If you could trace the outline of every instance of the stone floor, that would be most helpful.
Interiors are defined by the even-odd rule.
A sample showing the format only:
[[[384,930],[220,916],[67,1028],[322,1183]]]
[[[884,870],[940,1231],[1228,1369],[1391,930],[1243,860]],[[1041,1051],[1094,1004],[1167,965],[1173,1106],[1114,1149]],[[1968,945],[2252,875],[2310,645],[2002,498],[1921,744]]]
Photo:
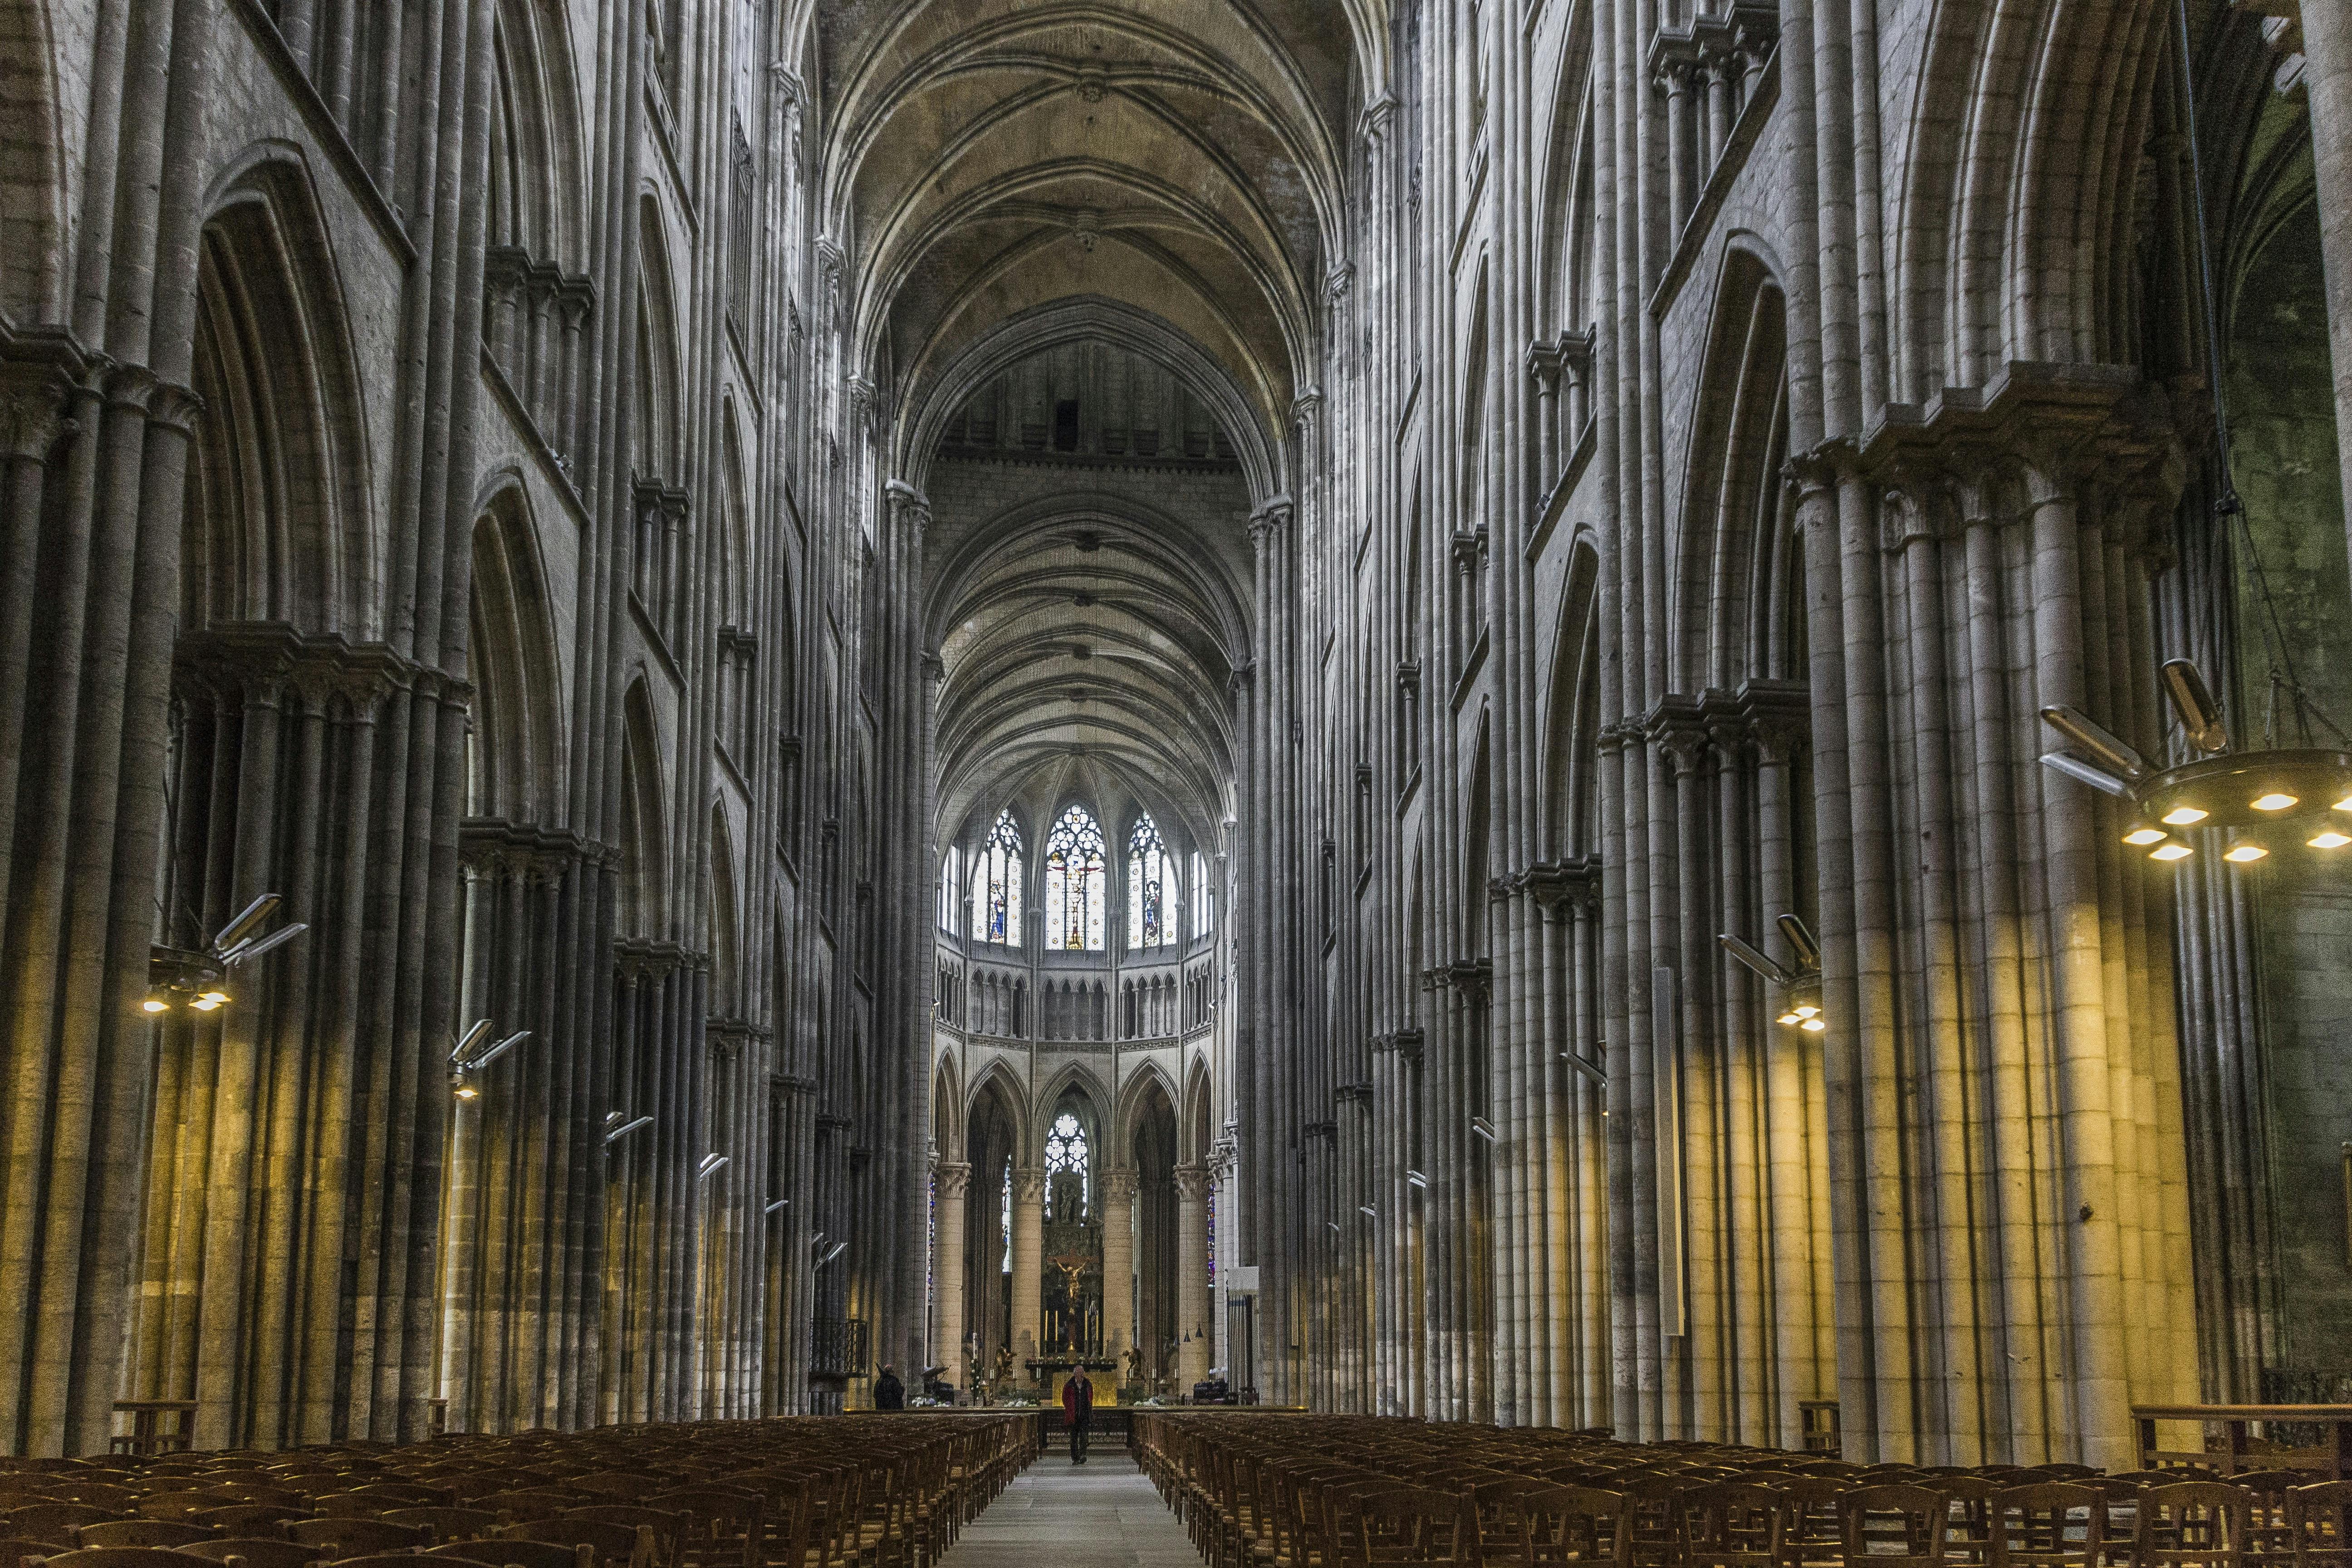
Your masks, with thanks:
[[[1181,1525],[1117,1439],[1096,1446],[1086,1467],[1074,1467],[1059,1445],[1047,1450],[970,1526],[946,1555],[940,1568],[1200,1568],[1200,1561]]]

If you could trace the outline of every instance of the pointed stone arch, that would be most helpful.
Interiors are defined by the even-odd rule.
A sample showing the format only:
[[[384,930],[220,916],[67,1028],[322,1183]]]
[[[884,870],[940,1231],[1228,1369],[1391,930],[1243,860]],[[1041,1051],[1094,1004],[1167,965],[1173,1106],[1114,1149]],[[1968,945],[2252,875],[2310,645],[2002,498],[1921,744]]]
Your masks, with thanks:
[[[667,783],[657,721],[644,674],[638,673],[624,694],[619,836],[623,855],[620,925],[622,934],[639,939],[658,939],[668,935],[668,841],[666,825]]]
[[[1768,257],[1756,244],[1737,237],[1725,254],[1703,372],[1698,382],[1683,489],[1683,521],[1675,536],[1674,632],[1669,682],[1674,690],[1731,689],[1745,679],[1801,670],[1802,650],[1789,648],[1785,620],[1799,555],[1782,470],[1790,452],[1787,325],[1781,289]]]
[[[527,491],[515,475],[507,473],[479,507],[473,532],[468,671],[474,692],[468,756],[467,816],[524,825],[551,825],[559,818],[565,754],[562,679],[551,610]]]
[[[309,633],[372,638],[378,634],[374,585],[379,549],[368,484],[370,458],[362,412],[364,405],[338,270],[303,155],[290,145],[265,142],[232,161],[216,188],[202,235],[192,383],[202,403],[190,451],[182,552],[182,632],[241,623],[278,622]]]
[[[1179,1087],[1166,1068],[1158,1061],[1147,1058],[1137,1064],[1120,1089],[1112,1151],[1120,1164],[1132,1164],[1137,1145],[1134,1138],[1141,1118],[1150,1112],[1154,1094],[1165,1100],[1172,1135],[1175,1107],[1181,1102]]]
[[[1599,767],[1601,635],[1598,552],[1591,538],[1580,536],[1572,542],[1559,621],[1556,629],[1546,730],[1543,812],[1549,858],[1556,861],[1599,854]]]

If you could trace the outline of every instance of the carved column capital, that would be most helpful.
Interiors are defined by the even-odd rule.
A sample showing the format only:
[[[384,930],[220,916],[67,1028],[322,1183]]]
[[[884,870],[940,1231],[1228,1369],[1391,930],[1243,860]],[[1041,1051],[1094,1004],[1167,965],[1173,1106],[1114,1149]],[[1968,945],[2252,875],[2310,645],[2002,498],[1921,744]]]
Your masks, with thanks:
[[[1118,1167],[1105,1170],[1101,1174],[1102,1197],[1107,1204],[1122,1205],[1133,1200],[1138,1188],[1138,1173],[1130,1168]]]
[[[940,1162],[935,1169],[936,1195],[942,1198],[961,1197],[968,1192],[973,1168],[966,1162]]]
[[[1173,1181],[1180,1201],[1199,1203],[1210,1196],[1213,1184],[1209,1168],[1198,1163],[1184,1163],[1173,1167]]]
[[[1045,1173],[1041,1166],[1023,1165],[1013,1170],[1013,1196],[1017,1206],[1042,1206],[1045,1192]]]
[[[11,365],[0,369],[0,452],[14,460],[44,461],[58,438],[77,427],[68,413],[71,384],[51,366]]]

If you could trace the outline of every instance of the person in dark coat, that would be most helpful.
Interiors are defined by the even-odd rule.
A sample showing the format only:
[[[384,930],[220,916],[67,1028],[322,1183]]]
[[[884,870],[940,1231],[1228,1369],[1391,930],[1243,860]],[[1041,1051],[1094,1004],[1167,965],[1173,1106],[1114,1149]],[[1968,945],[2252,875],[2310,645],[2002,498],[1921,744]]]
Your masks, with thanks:
[[[1070,1435],[1070,1452],[1073,1464],[1087,1463],[1087,1446],[1094,1403],[1091,1382],[1080,1373],[1074,1370],[1061,1391],[1066,1427]]]
[[[893,1366],[886,1364],[873,1388],[873,1402],[875,1410],[905,1410],[905,1389]]]

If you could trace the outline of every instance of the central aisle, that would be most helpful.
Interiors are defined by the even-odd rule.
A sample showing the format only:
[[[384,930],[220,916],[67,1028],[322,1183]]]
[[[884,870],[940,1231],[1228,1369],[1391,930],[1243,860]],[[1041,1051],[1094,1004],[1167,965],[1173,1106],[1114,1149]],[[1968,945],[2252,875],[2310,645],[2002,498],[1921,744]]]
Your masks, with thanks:
[[[968,1527],[942,1561],[941,1568],[1202,1568],[1182,1527],[1122,1446],[1097,1440],[1086,1467],[1073,1467],[1060,1445],[1048,1449]]]

